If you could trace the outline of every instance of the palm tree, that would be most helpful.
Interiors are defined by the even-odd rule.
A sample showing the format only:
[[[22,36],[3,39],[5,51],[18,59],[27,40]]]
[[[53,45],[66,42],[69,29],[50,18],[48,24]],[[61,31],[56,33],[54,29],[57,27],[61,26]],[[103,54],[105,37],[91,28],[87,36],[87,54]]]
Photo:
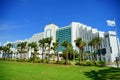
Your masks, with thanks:
[[[5,61],[6,55],[8,52],[9,51],[11,50],[6,46],[3,46],[2,50],[3,48],[3,57]]]
[[[91,56],[92,58],[92,51],[93,43],[92,39],[89,43],[88,41],[88,44],[90,52],[90,60],[92,60]],[[91,50],[90,48],[91,46]]]
[[[100,48],[102,42],[102,38],[97,37],[93,39],[96,41],[96,46],[98,52],[99,49],[100,61],[102,61],[102,54]]]
[[[50,48],[52,40],[52,37],[48,37],[47,39],[46,37],[46,42],[48,45],[48,49],[49,47],[48,52],[48,62],[49,64],[50,56],[50,49],[52,48]]]
[[[17,48],[19,53],[22,54],[20,56],[22,60],[22,55],[24,52],[24,60],[25,58],[25,53],[27,52],[26,48],[27,46],[27,42],[23,42],[21,43],[20,43],[16,46],[19,48]]]
[[[27,45],[34,49],[34,52],[32,53],[33,57],[33,62],[35,62],[36,57],[38,49],[38,45],[34,42],[30,43]]]
[[[11,45],[13,44],[9,43],[5,46],[8,47],[8,52],[7,50],[8,56],[9,59],[10,57],[10,55],[11,57],[13,52],[9,49],[13,46]]]
[[[96,49],[96,45],[97,43],[95,38],[93,38],[89,43],[90,46],[93,47],[94,52],[93,55],[93,59],[95,62],[96,58],[96,52],[95,54]]]
[[[22,54],[21,56],[22,52],[21,44],[20,42],[17,46],[17,51],[20,55],[20,59],[22,59]]]
[[[23,42],[22,45],[22,47],[24,55],[24,60],[26,58],[27,48],[27,42]]]
[[[74,56],[76,52],[75,51],[73,48],[72,44],[69,44],[68,51],[69,55],[68,53],[69,60],[74,59]]]
[[[84,54],[83,52],[84,50],[84,46],[87,44],[83,41],[82,40],[81,38],[77,38],[75,41],[76,46],[79,48],[79,64],[82,59],[83,62],[84,58]],[[80,58],[81,58],[81,59],[80,60]]]
[[[3,49],[2,45],[1,47],[0,45],[0,55]]]
[[[100,47],[102,40],[102,39],[98,37],[96,37],[92,39],[89,43],[90,46],[94,48],[94,60],[97,60],[96,55],[96,51],[98,51],[99,49],[100,53],[100,62],[102,60],[101,57],[102,59],[101,55],[102,57],[101,49],[100,51]]]
[[[53,47],[50,48],[54,50],[54,57],[56,53],[57,55],[57,64],[59,61],[59,55],[57,50],[58,48],[59,43],[59,39],[57,39],[56,42],[53,43]]]
[[[65,63],[67,66],[68,62],[68,49],[69,45],[68,40],[65,40],[61,45],[65,47],[66,49],[66,56]]]
[[[45,49],[45,38],[44,38],[40,40],[39,41],[39,45],[42,49],[42,62],[44,62],[43,57],[43,56]]]
[[[75,58],[76,51],[74,50],[72,44],[69,43],[68,45],[68,49],[67,50],[63,50],[63,57],[66,58],[66,52],[68,52],[68,60],[71,60]]]

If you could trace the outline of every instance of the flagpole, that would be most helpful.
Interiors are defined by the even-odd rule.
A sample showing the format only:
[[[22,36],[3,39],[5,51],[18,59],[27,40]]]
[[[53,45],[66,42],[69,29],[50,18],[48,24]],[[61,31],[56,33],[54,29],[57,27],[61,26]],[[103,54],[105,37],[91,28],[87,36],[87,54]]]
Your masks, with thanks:
[[[116,25],[115,16],[114,19],[115,24],[114,28],[115,26],[116,38],[118,50],[118,57],[120,55],[119,50],[120,52],[119,48],[118,37],[117,33],[117,29]]]

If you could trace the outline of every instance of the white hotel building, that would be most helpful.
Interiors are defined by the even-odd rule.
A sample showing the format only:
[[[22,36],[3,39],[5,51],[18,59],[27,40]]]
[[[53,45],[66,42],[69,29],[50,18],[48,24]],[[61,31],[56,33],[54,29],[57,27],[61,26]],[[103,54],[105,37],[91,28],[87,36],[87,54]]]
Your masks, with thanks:
[[[29,43],[34,42],[36,42],[38,45],[38,41],[41,39],[52,36],[53,39],[52,42],[55,42],[58,37],[59,39],[59,43],[61,43],[65,40],[67,40],[72,44],[74,49],[78,51],[78,49],[75,44],[74,40],[79,37],[87,43],[93,39],[94,37],[98,37],[102,38],[101,48],[102,50],[103,56],[102,56],[105,61],[110,62],[114,62],[116,57],[118,57],[119,53],[119,42],[117,37],[116,36],[116,32],[114,31],[103,32],[86,25],[76,22],[73,22],[69,25],[61,28],[60,29],[57,25],[53,24],[46,25],[44,29],[44,32],[39,33],[35,34],[30,38],[25,40],[26,41]],[[86,45],[84,48],[84,49],[86,52],[93,51],[93,48],[89,47],[91,46]],[[15,42],[10,42],[14,45],[13,49],[14,48],[13,50],[15,51],[15,49],[18,43],[22,42],[21,41],[17,41]],[[60,54],[61,54],[63,49],[65,49],[61,46],[60,45],[58,49],[59,53]],[[31,54],[30,55],[30,50],[29,53],[28,52],[26,58],[30,58]],[[39,47],[39,51],[38,51],[40,55],[39,56],[41,59],[41,50]],[[99,61],[99,56],[97,56],[97,57]],[[51,53],[53,52],[52,50]]]

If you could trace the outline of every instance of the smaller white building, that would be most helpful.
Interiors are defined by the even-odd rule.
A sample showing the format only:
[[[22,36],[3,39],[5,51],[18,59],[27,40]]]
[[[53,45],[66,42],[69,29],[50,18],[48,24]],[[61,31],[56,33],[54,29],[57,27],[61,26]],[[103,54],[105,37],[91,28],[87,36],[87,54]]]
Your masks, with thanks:
[[[116,34],[114,31],[110,31],[106,33],[105,33],[106,47],[106,52],[107,52],[106,56],[106,60],[109,62],[113,62],[117,59],[114,58],[118,57],[119,50],[118,52],[119,48],[118,41],[118,37],[117,39]]]

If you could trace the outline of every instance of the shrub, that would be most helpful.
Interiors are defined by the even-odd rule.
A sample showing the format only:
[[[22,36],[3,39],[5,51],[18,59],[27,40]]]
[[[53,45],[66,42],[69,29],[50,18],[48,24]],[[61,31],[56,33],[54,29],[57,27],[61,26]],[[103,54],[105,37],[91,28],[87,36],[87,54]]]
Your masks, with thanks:
[[[61,60],[60,62],[59,60],[59,64],[65,64],[65,60]]]
[[[96,66],[100,66],[100,65],[99,61],[95,61],[94,64]]]
[[[80,65],[79,61],[77,61],[76,60],[75,65]]]
[[[45,63],[48,63],[50,61],[46,60],[45,59]]]
[[[93,66],[94,65],[93,61],[86,61],[86,66]]]
[[[25,59],[24,61],[27,62],[31,62],[31,61],[30,57],[29,59]]]
[[[88,66],[94,66],[95,64],[99,65],[99,63],[98,62],[90,61],[81,61],[80,64],[78,60],[75,64],[75,65]]]
[[[102,61],[99,62],[100,66],[104,67],[105,65],[106,67],[106,62]]]
[[[82,61],[81,60],[80,65],[85,66],[86,66],[86,61]]]
[[[0,58],[1,61],[5,60],[3,59],[5,58]]]

